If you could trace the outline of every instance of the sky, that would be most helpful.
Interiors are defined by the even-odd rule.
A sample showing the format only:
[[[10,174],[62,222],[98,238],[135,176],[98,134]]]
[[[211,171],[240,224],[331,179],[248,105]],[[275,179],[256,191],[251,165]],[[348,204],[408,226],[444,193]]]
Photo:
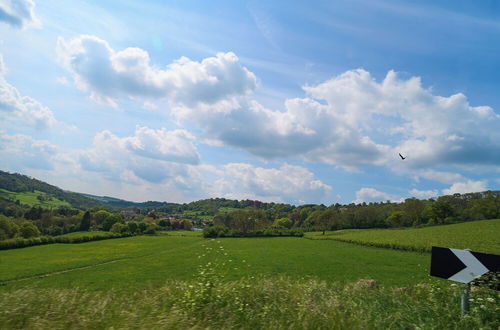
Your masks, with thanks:
[[[324,204],[399,201],[412,197],[426,199],[441,195],[500,189],[500,1],[398,1],[392,0],[264,1],[136,1],[0,0],[0,170],[29,175],[67,190],[139,201],[185,202],[214,197],[282,202],[298,205],[306,203]]]

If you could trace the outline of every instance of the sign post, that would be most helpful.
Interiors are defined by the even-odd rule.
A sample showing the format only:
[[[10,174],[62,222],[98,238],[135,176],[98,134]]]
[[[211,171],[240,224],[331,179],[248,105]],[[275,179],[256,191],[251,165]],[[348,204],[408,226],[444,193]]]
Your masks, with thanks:
[[[470,288],[470,284],[468,283],[466,284],[462,284],[461,297],[461,305],[462,315],[464,315],[468,313],[470,309],[469,302]]]
[[[430,275],[462,283],[461,292],[461,304],[462,314],[465,315],[469,310],[469,305],[470,283],[474,280],[489,272],[500,272],[500,255],[488,254],[466,250],[461,250],[449,248],[435,247],[433,245],[432,250]]]

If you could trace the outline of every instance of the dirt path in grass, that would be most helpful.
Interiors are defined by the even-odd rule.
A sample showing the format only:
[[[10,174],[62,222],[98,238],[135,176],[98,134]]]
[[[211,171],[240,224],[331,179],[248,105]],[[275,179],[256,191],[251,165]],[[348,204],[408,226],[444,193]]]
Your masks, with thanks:
[[[133,258],[120,258],[122,259],[117,259],[90,265],[77,267],[64,270],[56,271],[48,273],[30,276],[28,277],[19,278],[2,281],[2,283],[18,282],[23,281],[34,279],[47,277],[56,275],[69,272],[75,271],[92,268],[97,267],[103,265],[109,264],[131,259]]]

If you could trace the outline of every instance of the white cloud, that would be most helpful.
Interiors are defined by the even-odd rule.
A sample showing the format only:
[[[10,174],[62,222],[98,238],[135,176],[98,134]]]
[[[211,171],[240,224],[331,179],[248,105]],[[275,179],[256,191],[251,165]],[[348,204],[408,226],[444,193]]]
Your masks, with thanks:
[[[415,197],[419,199],[427,199],[437,197],[439,194],[437,190],[421,190],[413,189],[409,191],[409,193],[411,197]]]
[[[176,182],[181,185],[185,184],[184,176],[190,176],[190,169],[187,165],[199,164],[199,157],[194,142],[194,137],[186,131],[180,130],[168,131],[164,129],[155,130],[145,127],[137,127],[134,136],[121,138],[108,131],[103,131],[95,135],[93,148],[81,151],[79,159],[81,167],[85,170],[103,173],[108,179],[119,180],[135,181],[139,178],[143,180],[155,183],[159,183],[168,179]]]
[[[384,165],[396,163],[398,151],[409,157],[402,163],[394,166],[411,169],[440,165],[474,166],[500,164],[500,117],[489,107],[471,107],[464,95],[460,94],[444,97],[433,95],[432,91],[422,87],[419,78],[401,79],[391,70],[380,84],[373,79],[369,72],[362,70],[349,71],[318,85],[303,87],[309,97],[286,100],[284,111],[270,110],[252,100],[234,102],[230,100],[215,105],[192,108],[185,106],[174,107],[174,112],[179,118],[195,122],[203,131],[208,140],[246,150],[256,155],[267,159],[300,156],[309,161],[327,163],[351,169],[369,165]],[[423,175],[433,176],[432,172]]]
[[[3,63],[2,57],[0,54],[0,117],[7,121],[14,121],[18,124],[24,125],[25,124],[32,126],[38,129],[45,129],[52,126],[56,123],[53,113],[50,109],[31,97],[21,95],[19,91],[5,80],[3,73],[5,73],[6,69]]]
[[[192,136],[183,130],[167,131],[163,129],[155,130],[144,127],[137,127],[135,135],[121,138],[108,131],[103,131],[95,135],[93,147],[85,150],[65,149],[53,145],[46,141],[37,140],[25,135],[8,135],[0,132],[0,153],[4,156],[3,169],[28,173],[75,191],[110,195],[133,200],[165,200],[177,202],[186,202],[197,198],[220,197],[292,203],[296,204],[307,203],[332,203],[332,187],[315,178],[315,174],[303,167],[285,164],[278,168],[264,168],[245,163],[233,163],[217,166],[200,164]],[[157,150],[157,154],[153,154],[152,150]]]
[[[448,195],[452,195],[456,193],[460,193],[460,194],[472,192],[479,192],[487,190],[487,181],[485,180],[480,181],[466,180],[468,181],[454,183],[451,187],[447,189],[443,189],[443,194]]]
[[[425,171],[421,171],[417,172],[417,176],[423,177],[423,178],[444,183],[450,183],[448,184],[454,183],[458,181],[464,181],[465,177],[458,173],[454,173],[441,171],[431,170],[423,170]]]
[[[330,202],[332,187],[316,179],[313,173],[304,167],[285,164],[278,168],[270,168],[270,169],[258,167],[245,163],[230,163],[210,170],[217,176],[209,188],[211,195],[222,197],[240,199],[256,199],[265,201],[286,202],[297,204],[308,202],[317,202],[321,201]]]
[[[188,108],[184,107],[174,108],[174,112],[179,118],[192,121],[202,128],[206,138],[227,145],[246,150],[258,156],[268,159],[286,157],[301,156],[310,161],[327,163],[349,168],[375,164],[383,164],[384,155],[387,151],[387,146],[377,144],[368,137],[363,135],[358,128],[346,125],[330,108],[311,98],[287,100],[285,104],[286,110],[282,112],[268,109],[254,101],[232,104],[228,102],[224,106]]]
[[[83,35],[69,41],[59,38],[58,53],[64,66],[71,71],[79,88],[88,91],[95,100],[113,105],[122,97],[139,98],[146,104],[152,99],[166,97],[178,119],[192,122],[200,127],[206,142],[242,149],[265,159],[300,157],[308,161],[330,164],[353,170],[366,166],[394,164],[398,152],[405,154],[408,159],[390,167],[416,170],[433,166],[497,166],[500,162],[500,117],[490,107],[472,107],[463,93],[445,97],[433,94],[432,90],[423,88],[419,77],[402,79],[393,71],[389,71],[381,82],[377,82],[369,72],[361,69],[349,71],[315,86],[305,86],[306,97],[285,100],[284,110],[271,110],[251,99],[249,94],[256,88],[256,77],[239,63],[238,57],[232,53],[221,53],[197,63],[184,57],[162,69],[152,66],[147,52],[138,48],[129,48],[119,51],[113,50],[107,42],[96,37]],[[437,177],[430,172],[422,176]],[[451,182],[451,177],[438,179]]]
[[[57,51],[60,60],[65,68],[72,72],[76,83],[80,89],[90,92],[93,99],[99,102],[117,106],[116,102],[120,97],[145,98],[157,98],[166,97],[172,102],[189,106],[195,106],[201,103],[213,104],[228,98],[247,94],[256,88],[256,77],[239,63],[238,57],[233,53],[219,53],[214,57],[207,58],[199,62],[183,57],[170,64],[164,69],[160,69],[150,64],[149,53],[139,48],[129,48],[119,51],[114,51],[106,41],[90,35],[82,35],[69,41],[59,37]]]
[[[0,152],[2,156],[2,167],[11,170],[23,170],[28,168],[43,169],[49,170],[53,168],[53,163],[58,151],[56,146],[44,140],[35,140],[29,136],[20,134],[10,135],[0,131]]]
[[[372,202],[379,202],[383,201],[392,200],[393,201],[397,199],[395,196],[377,190],[373,188],[365,187],[363,187],[355,193],[356,195],[356,200],[353,201],[353,203],[358,204],[365,202],[367,203]]]
[[[420,78],[400,79],[395,72],[390,71],[382,82],[378,83],[364,69],[347,72],[320,85],[305,88],[313,97],[326,100],[345,121],[361,128],[368,134],[373,134],[374,129],[380,122],[381,128],[387,132],[399,131],[403,132],[399,144],[395,149],[408,156],[407,165],[413,167],[421,167],[433,165],[494,165],[500,163],[500,129],[500,117],[489,107],[472,107],[463,93],[445,97],[433,95],[432,90],[422,88]]]
[[[32,0],[0,0],[0,20],[16,28],[20,28],[22,29],[31,26],[37,26],[41,25],[34,13],[35,2]]]

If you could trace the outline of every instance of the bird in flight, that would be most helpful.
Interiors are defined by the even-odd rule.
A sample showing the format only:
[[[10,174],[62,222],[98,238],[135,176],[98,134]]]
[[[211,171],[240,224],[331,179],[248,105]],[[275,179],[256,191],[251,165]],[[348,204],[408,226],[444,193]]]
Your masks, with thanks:
[[[403,157],[400,152],[399,155],[403,161],[404,160],[406,159],[406,157]]]

